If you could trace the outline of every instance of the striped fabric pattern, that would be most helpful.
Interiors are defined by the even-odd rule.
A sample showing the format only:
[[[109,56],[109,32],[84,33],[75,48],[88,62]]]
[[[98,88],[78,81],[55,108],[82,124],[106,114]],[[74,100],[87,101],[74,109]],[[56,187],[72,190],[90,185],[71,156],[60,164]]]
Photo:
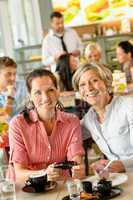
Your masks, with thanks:
[[[66,158],[71,161],[73,157],[77,155],[83,155],[84,151],[82,145],[81,132],[79,120],[75,115],[66,113],[59,111],[57,113],[57,118],[52,134],[48,138],[45,128],[43,124],[39,119],[35,111],[30,111],[30,117],[33,123],[29,125],[24,119],[22,114],[19,115],[13,118],[10,123],[9,133],[10,149],[10,162],[15,162],[21,164],[30,169],[39,169],[46,168],[50,164],[57,162],[64,161]]]

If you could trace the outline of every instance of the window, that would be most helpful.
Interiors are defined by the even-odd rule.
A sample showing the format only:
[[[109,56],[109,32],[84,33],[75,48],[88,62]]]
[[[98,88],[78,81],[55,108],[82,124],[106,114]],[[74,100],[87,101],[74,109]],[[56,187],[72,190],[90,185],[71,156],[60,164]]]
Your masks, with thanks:
[[[36,19],[34,19],[38,16],[35,16],[34,11],[34,6],[36,5],[32,4],[36,1],[30,0],[8,0],[9,11],[13,35],[14,47],[20,47],[24,46],[37,44],[40,43],[40,39],[38,35],[36,24]],[[39,13],[36,13],[36,15],[38,14],[39,16]],[[36,10],[37,12],[37,7]],[[39,22],[38,25],[39,27]]]

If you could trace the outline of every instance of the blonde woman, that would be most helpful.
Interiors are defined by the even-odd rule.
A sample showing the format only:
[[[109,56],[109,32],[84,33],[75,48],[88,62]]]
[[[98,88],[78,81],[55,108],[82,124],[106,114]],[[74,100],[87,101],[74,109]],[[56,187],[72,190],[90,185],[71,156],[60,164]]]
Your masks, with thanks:
[[[93,165],[93,168],[96,169],[101,165],[104,167],[108,162],[108,160],[115,160],[109,167],[109,171],[114,172],[120,172],[129,171],[133,169],[133,97],[121,96],[114,96],[112,92],[112,76],[111,72],[108,68],[99,66],[98,64],[86,64],[78,68],[73,78],[73,82],[75,89],[79,90],[81,97],[86,101],[92,106],[81,122],[82,128],[90,132],[94,140],[97,144],[101,150],[106,156],[107,160],[103,160],[99,161]]]
[[[100,45],[97,43],[92,42],[88,44],[85,49],[85,57],[88,62],[92,62],[97,61],[95,62],[100,62],[102,57],[102,51]]]

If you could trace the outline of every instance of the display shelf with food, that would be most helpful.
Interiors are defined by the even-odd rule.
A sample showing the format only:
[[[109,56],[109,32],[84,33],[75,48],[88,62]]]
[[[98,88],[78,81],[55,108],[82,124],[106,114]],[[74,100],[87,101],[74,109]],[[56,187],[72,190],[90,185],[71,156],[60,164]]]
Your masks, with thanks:
[[[81,11],[83,18],[85,24],[89,24],[97,22],[107,22],[113,20],[120,19],[124,16],[127,16],[132,18],[133,14],[132,13],[133,9],[131,5],[128,0],[90,0],[92,1],[85,0],[81,0],[80,3],[81,7]]]
[[[104,46],[106,61],[106,63],[110,65],[112,70],[117,69],[118,69],[118,65],[119,67],[120,69],[120,66],[118,64],[116,57],[116,48],[119,42],[128,40],[132,39],[133,35],[133,33],[129,33],[125,34],[116,34],[112,36],[107,36],[103,37],[104,39]]]
[[[83,24],[82,19],[80,5],[80,0],[63,0],[65,1],[59,0],[52,0],[53,10],[56,11],[57,11],[63,14],[64,18],[64,22],[66,26],[74,26],[81,25]]]
[[[18,76],[25,74],[26,74],[33,69],[39,67],[41,64],[41,44],[36,44],[38,45],[34,45],[24,46],[20,48],[15,48],[14,51],[16,61],[18,65],[18,69],[17,67],[18,72]]]
[[[86,24],[88,24],[103,20],[104,19],[108,17],[109,15],[109,4],[108,0],[91,0],[93,1],[82,0],[81,7],[83,17],[85,25]]]
[[[59,0],[51,0],[53,9],[55,11],[61,12],[62,13],[64,17],[64,21],[66,26],[75,26],[88,24],[92,24],[105,22],[109,22],[113,20],[122,20],[123,17],[133,18],[133,4],[131,0],[83,0],[63,0],[65,1]]]

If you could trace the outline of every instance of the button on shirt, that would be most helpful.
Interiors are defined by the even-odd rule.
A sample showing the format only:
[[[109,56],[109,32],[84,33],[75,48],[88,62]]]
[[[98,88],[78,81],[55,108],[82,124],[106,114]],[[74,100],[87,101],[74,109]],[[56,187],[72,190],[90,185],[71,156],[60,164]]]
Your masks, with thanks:
[[[30,119],[32,120],[32,124],[28,124],[25,120],[22,114],[19,115],[13,118],[10,123],[9,133],[10,149],[10,162],[18,163],[23,165],[29,169],[40,169],[45,168],[51,163],[63,161],[67,158],[68,160],[72,160],[73,157],[77,155],[84,155],[84,151],[82,145],[81,132],[79,120],[75,115],[70,114],[59,111],[57,111],[57,119],[51,135],[52,136],[47,136],[47,134],[43,123],[40,121],[36,112],[32,110],[30,113]]]
[[[42,60],[43,64],[47,66],[51,66],[51,71],[54,72],[55,72],[56,69],[55,56],[58,55],[62,54],[64,51],[61,43],[61,39],[54,34],[53,30],[50,30],[50,31],[44,39],[43,41],[42,48]],[[69,28],[65,28],[63,39],[67,49],[68,53],[70,53],[76,50],[80,50],[81,54],[83,50],[83,46],[80,39],[78,35],[75,31],[75,30]]]
[[[93,108],[90,108],[90,109],[81,122],[82,127],[84,133],[84,129],[91,133],[91,134],[93,138],[100,148],[103,153],[111,160],[112,159],[120,159],[123,163],[124,164],[127,171],[133,170],[133,97],[120,96],[118,97],[114,97],[112,101],[109,105],[106,106],[106,110],[104,123],[103,123],[101,127],[100,124],[97,119],[97,115]]]

